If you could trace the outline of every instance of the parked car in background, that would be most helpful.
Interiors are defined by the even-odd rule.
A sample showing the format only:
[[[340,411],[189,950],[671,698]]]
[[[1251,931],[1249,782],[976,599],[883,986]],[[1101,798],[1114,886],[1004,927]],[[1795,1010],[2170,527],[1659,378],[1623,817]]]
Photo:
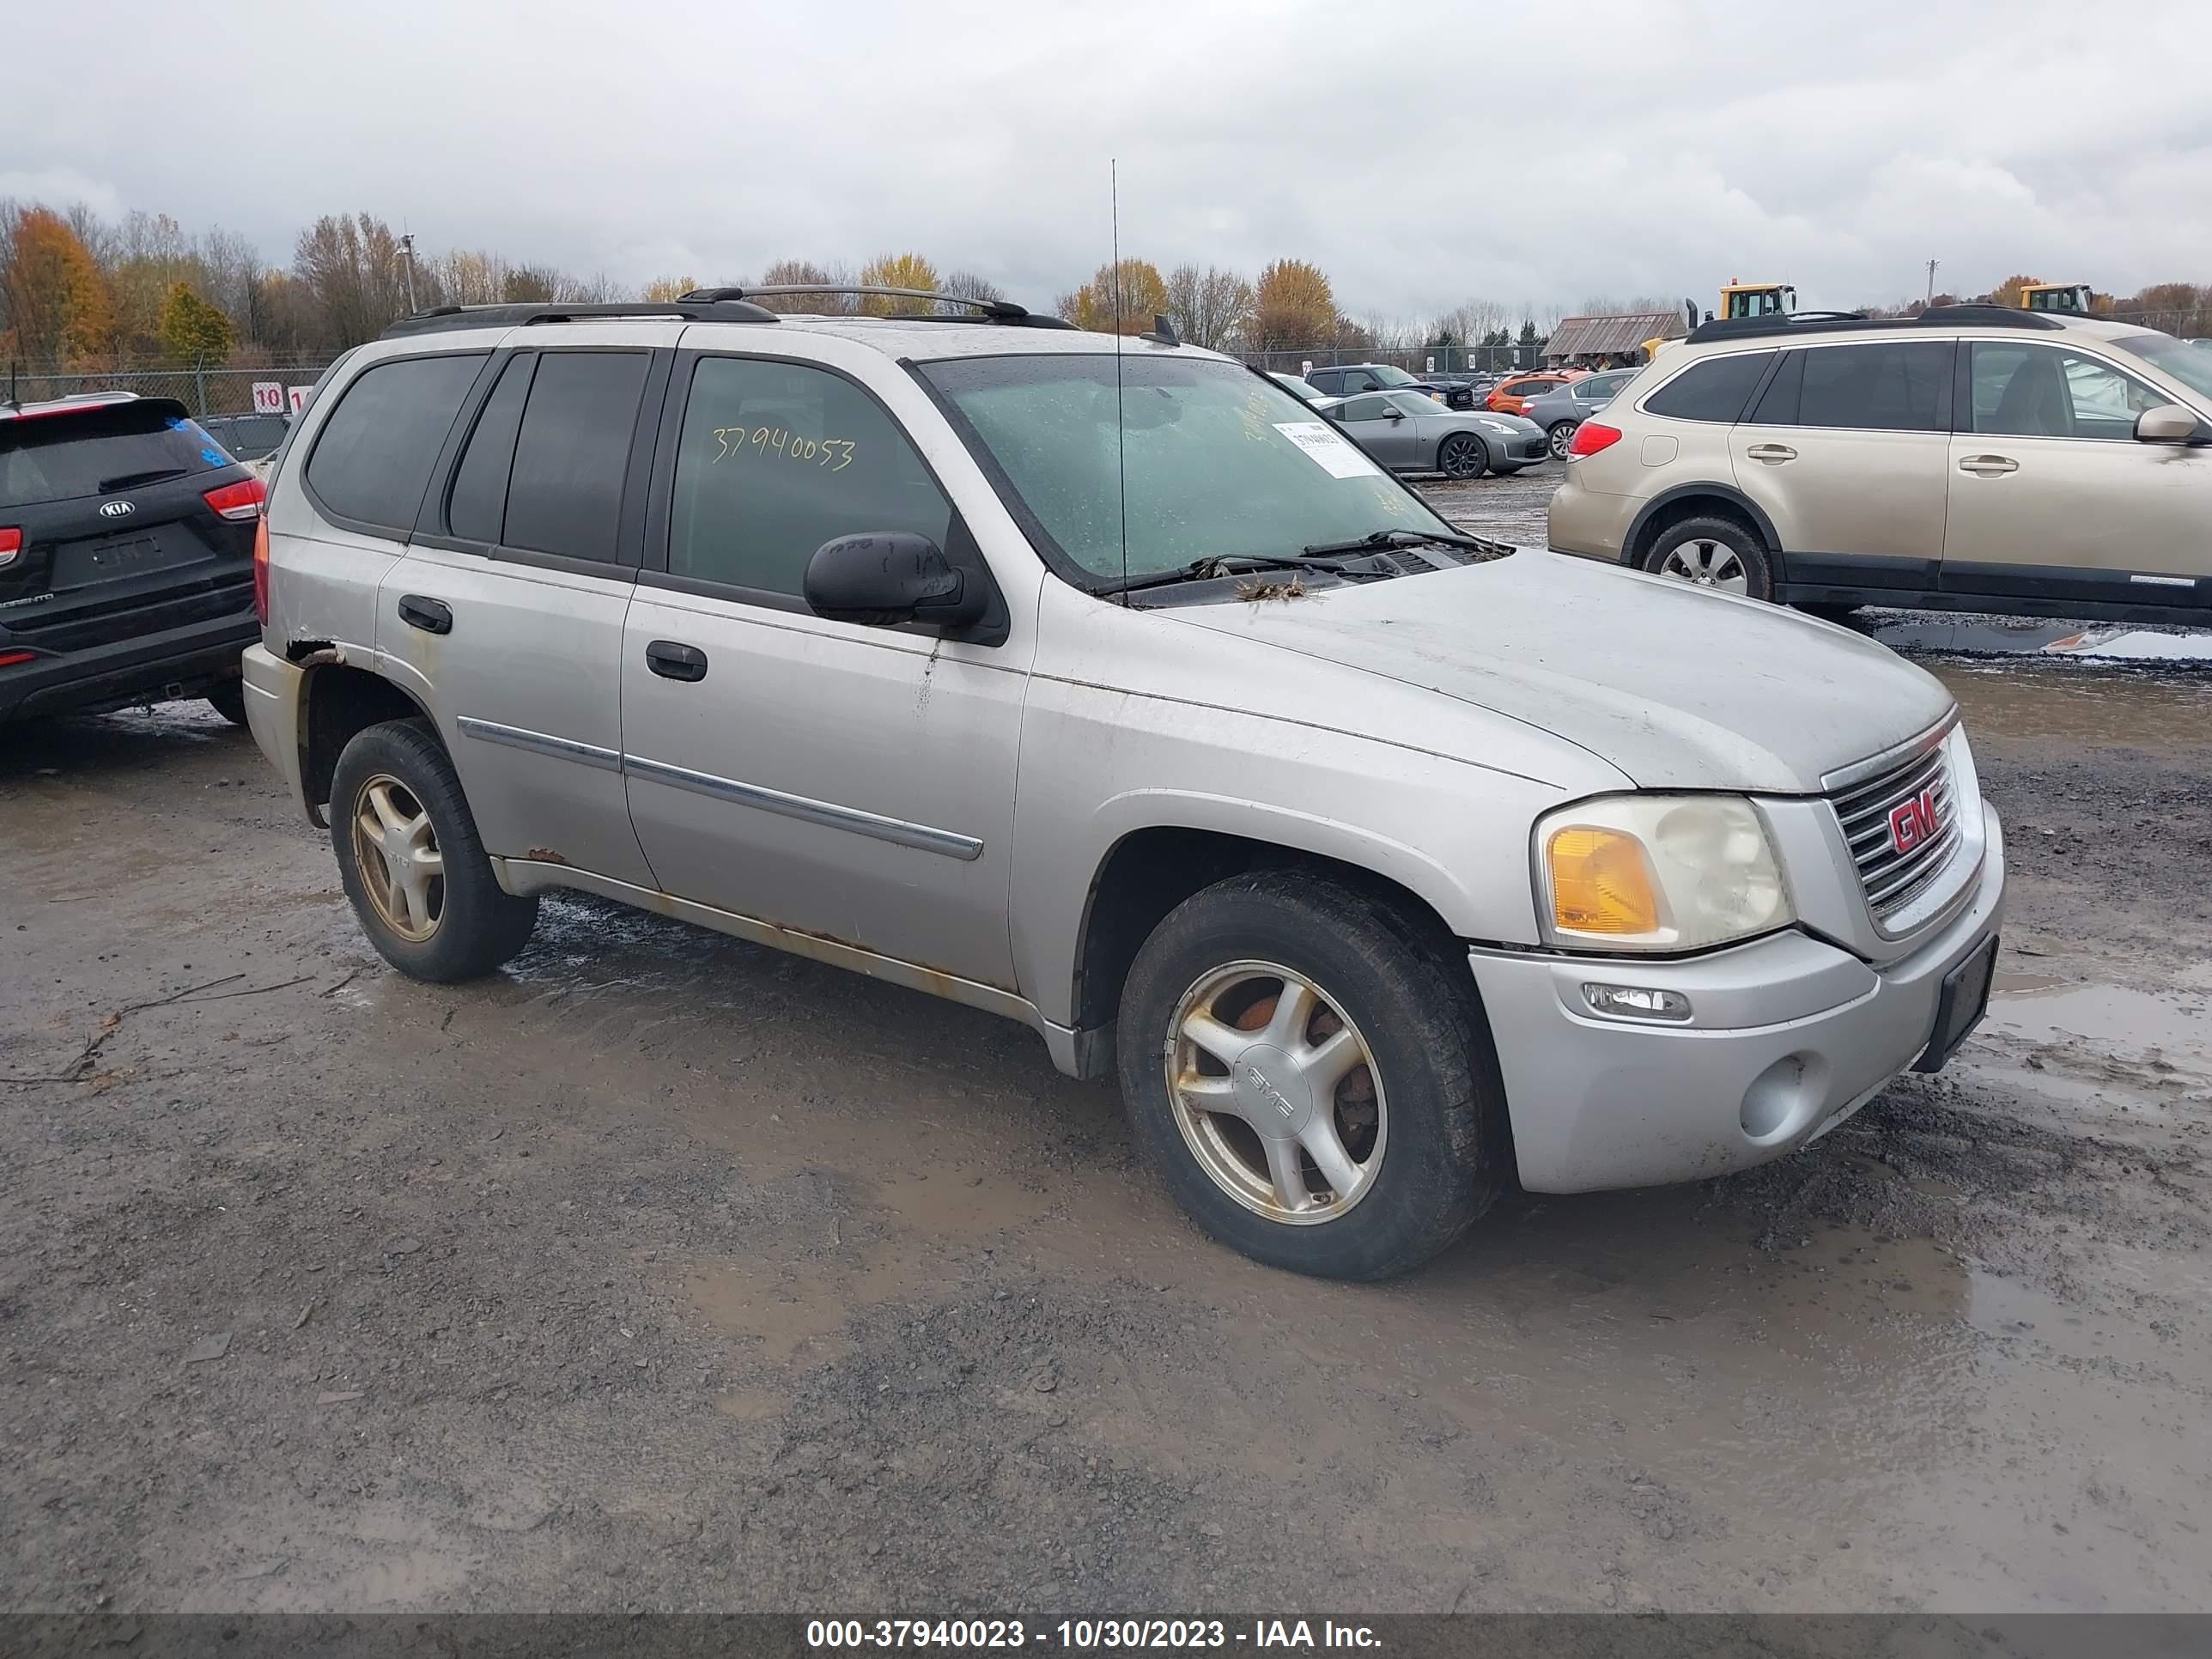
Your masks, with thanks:
[[[1498,381],[1487,394],[1487,405],[1493,412],[1519,416],[1525,414],[1528,399],[1580,377],[1576,371],[1547,371],[1514,374]]]
[[[1564,460],[1574,433],[1583,421],[1602,408],[1642,370],[1625,368],[1592,374],[1524,398],[1522,416],[1546,431],[1551,456]]]
[[[1405,370],[1385,363],[1319,366],[1308,373],[1304,379],[1327,396],[1345,397],[1371,391],[1403,391],[1427,396],[1437,401],[1449,403],[1444,386],[1414,376]]]
[[[781,315],[720,296],[644,318],[611,306],[504,307],[411,319],[344,362],[283,452],[267,522],[264,636],[246,652],[252,729],[299,811],[328,829],[343,888],[369,942],[401,972],[438,983],[487,975],[525,947],[545,890],[585,890],[1024,1022],[1069,1074],[1118,1079],[1135,1143],[1199,1226],[1264,1262],[1310,1273],[1376,1279],[1434,1255],[1514,1183],[1539,1193],[1707,1179],[1803,1148],[1910,1066],[1938,1068],[1983,1014],[2003,899],[2002,841],[1947,689],[1877,645],[1823,625],[1464,536],[1293,397],[1214,354],[1075,333],[1001,302],[988,320]],[[1919,799],[1902,900],[1887,848],[1853,855],[1843,826]]]
[[[203,696],[232,722],[244,723],[239,653],[256,637],[253,548],[264,487],[171,399],[98,393],[43,403],[0,406],[0,720],[65,712],[97,712],[144,702]]]
[[[1337,400],[1333,394],[1326,393],[1302,377],[1281,372],[1270,371],[1268,377],[1285,387],[1306,403],[1319,406],[1332,404]]]
[[[1985,305],[1936,306],[1910,319],[1790,316],[1703,325],[1574,436],[1566,479],[1548,508],[1553,549],[1630,564],[1704,586],[1834,612],[1873,603],[2095,619],[2212,623],[2212,354],[2163,333],[2090,316]]]
[[[1399,391],[1362,394],[1345,399],[1327,412],[1375,459],[1395,472],[1439,472],[1455,480],[1475,479],[1487,471],[1506,477],[1545,459],[1548,451],[1540,428],[1517,417],[1443,409],[1418,392]]]
[[[282,415],[246,414],[203,417],[198,424],[234,459],[250,465],[268,461],[282,445],[289,428],[289,421]]]

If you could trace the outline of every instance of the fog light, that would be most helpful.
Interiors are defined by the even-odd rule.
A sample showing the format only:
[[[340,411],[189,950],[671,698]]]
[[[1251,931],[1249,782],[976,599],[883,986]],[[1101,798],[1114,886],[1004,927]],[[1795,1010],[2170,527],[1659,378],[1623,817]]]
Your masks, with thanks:
[[[1688,998],[1676,992],[1660,988],[1587,982],[1581,988],[1584,999],[1594,1012],[1608,1017],[1660,1021],[1680,1022],[1691,1018],[1692,1010]]]

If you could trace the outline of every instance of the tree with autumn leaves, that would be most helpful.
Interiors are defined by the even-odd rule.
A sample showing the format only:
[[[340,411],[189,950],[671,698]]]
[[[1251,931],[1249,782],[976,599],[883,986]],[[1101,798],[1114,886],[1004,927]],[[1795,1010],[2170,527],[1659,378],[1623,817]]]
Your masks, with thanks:
[[[112,296],[105,274],[70,222],[43,206],[0,215],[0,298],[4,298],[10,349],[34,362],[61,362],[87,358],[112,348],[117,326]]]

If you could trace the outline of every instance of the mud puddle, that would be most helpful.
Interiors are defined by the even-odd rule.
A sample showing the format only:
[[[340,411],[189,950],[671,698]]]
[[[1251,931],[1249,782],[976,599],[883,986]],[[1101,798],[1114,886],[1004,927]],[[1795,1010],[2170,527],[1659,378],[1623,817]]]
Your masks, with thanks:
[[[1952,616],[1923,612],[1874,611],[1863,614],[1855,625],[1872,637],[1900,652],[1982,657],[2031,657],[2154,665],[2212,665],[2212,633],[2108,625],[2086,627],[2078,622],[1977,615]]]
[[[1958,701],[1969,733],[1977,738],[2046,740],[2071,744],[2122,745],[2163,753],[2212,746],[2212,676],[2075,670],[2056,664],[1929,664]]]

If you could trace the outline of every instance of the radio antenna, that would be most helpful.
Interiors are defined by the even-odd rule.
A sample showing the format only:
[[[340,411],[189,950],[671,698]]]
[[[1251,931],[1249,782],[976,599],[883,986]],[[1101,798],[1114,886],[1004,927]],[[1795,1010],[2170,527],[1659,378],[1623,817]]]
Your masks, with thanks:
[[[1121,544],[1121,596],[1124,607],[1128,606],[1128,540],[1127,504],[1126,431],[1123,404],[1122,330],[1122,272],[1118,247],[1118,159],[1109,157],[1109,210],[1112,262],[1110,279],[1114,313],[1117,457],[1117,487]]]

